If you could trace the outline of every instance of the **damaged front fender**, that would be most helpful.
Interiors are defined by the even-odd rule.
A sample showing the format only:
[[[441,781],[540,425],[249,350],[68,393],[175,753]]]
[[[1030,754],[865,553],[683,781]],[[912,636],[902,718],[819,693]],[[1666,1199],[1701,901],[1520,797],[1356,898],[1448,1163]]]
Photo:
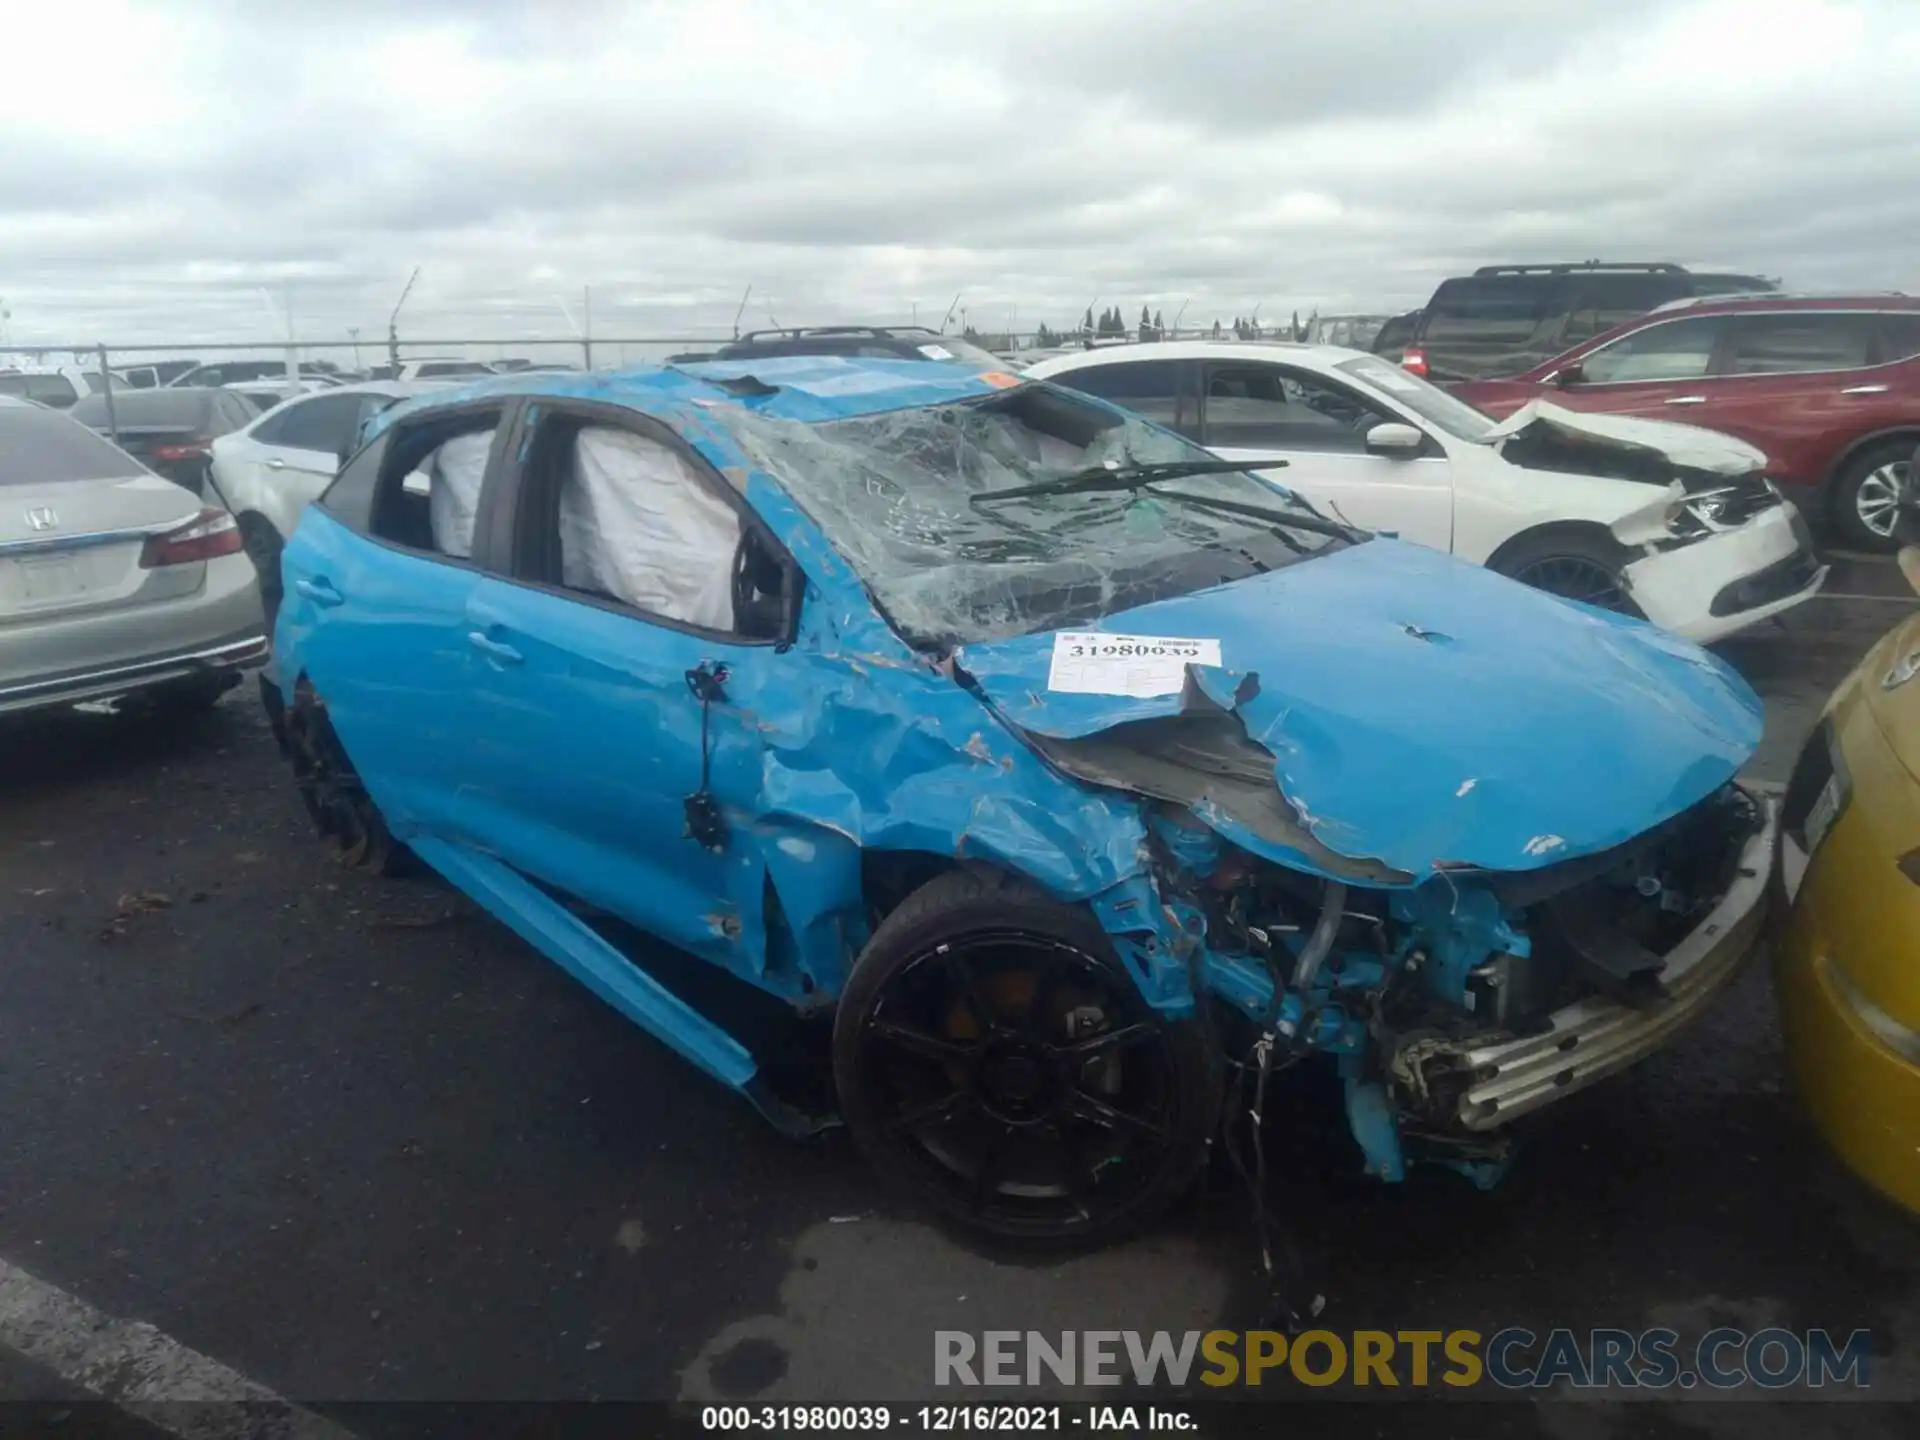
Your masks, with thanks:
[[[1377,539],[1305,565],[1143,607],[1106,620],[1114,634],[1219,641],[1220,666],[1190,666],[1174,692],[1096,694],[1052,688],[1057,637],[1045,634],[962,649],[956,663],[1005,721],[1061,767],[1094,783],[1176,800],[1239,845],[1300,870],[1363,883],[1406,886],[1440,870],[1527,871],[1611,848],[1679,813],[1728,781],[1760,738],[1761,702],[1727,665],[1688,642],[1627,620],[1578,607],[1422,547]]]

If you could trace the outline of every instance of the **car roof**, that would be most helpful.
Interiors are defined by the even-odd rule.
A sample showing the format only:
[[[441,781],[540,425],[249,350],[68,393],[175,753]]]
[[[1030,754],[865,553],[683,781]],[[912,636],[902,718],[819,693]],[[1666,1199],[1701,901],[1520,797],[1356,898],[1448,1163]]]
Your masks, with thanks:
[[[1297,361],[1325,369],[1356,357],[1379,358],[1366,351],[1350,347],[1314,343],[1223,338],[1135,343],[1071,351],[1037,362],[1035,370],[1058,371],[1081,368],[1087,364],[1200,358]]]
[[[1654,315],[1684,310],[1694,313],[1739,313],[1749,311],[1779,311],[1844,309],[1906,311],[1920,310],[1920,299],[1897,291],[1816,293],[1747,292],[1736,294],[1684,297],[1659,305],[1647,314]]]
[[[922,325],[886,326],[847,324],[803,327],[781,327],[752,330],[728,343],[747,343],[777,340],[827,338],[904,338],[918,336],[940,338],[943,333]]]
[[[980,398],[1020,385],[1020,378],[923,359],[884,359],[829,355],[802,355],[586,372],[513,372],[451,385],[423,387],[409,400],[384,411],[368,423],[367,440],[409,415],[492,397],[542,396],[608,402],[697,429],[710,427],[714,409],[726,406],[785,420],[815,423]]]

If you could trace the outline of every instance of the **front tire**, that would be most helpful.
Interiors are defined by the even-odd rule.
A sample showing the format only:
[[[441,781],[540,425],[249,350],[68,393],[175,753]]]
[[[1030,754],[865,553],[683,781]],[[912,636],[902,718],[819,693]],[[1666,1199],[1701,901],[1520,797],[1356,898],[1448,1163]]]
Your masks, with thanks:
[[[1894,533],[1898,516],[1902,484],[1908,480],[1915,451],[1915,440],[1907,438],[1870,445],[1846,463],[1833,479],[1829,507],[1836,536],[1849,547],[1873,553],[1892,553],[1900,547]]]
[[[1217,1091],[1195,1021],[1170,1019],[1150,1007],[1088,911],[1059,903],[1023,881],[985,869],[943,873],[918,889],[884,920],[857,962],[838,1006],[833,1041],[834,1072],[842,1113],[870,1164],[954,1225],[1001,1240],[1051,1244],[1102,1244],[1146,1225],[1200,1173],[1217,1108]]]
[[[1547,528],[1516,537],[1489,562],[1489,568],[1547,593],[1644,620],[1644,614],[1629,596],[1622,573],[1635,557],[1634,552],[1603,532],[1583,527]]]

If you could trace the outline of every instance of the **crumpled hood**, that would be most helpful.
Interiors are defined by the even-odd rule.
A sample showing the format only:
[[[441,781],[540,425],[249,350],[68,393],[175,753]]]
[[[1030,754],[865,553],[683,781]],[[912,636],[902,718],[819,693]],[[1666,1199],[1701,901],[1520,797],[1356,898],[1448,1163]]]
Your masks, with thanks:
[[[1621,844],[1699,801],[1734,775],[1760,740],[1760,699],[1729,667],[1697,646],[1650,626],[1563,601],[1424,547],[1378,538],[1256,578],[1103,617],[1099,631],[1218,643],[1219,663],[1188,666],[1185,690],[1159,694],[1079,693],[1049,683],[1126,689],[1124,661],[1071,673],[1054,669],[1063,631],[963,648],[955,658],[1007,722],[1055,752],[1091,737],[1150,736],[1161,751],[1169,718],[1232,713],[1311,843],[1289,843],[1245,825],[1209,801],[1191,807],[1230,840],[1302,868],[1332,871],[1325,854],[1378,863],[1417,881],[1439,865],[1525,871]]]
[[[1680,423],[1618,415],[1578,412],[1539,398],[1525,404],[1482,438],[1493,444],[1538,426],[1577,440],[1628,453],[1655,456],[1681,468],[1730,477],[1741,477],[1761,471],[1766,466],[1766,454],[1745,442],[1713,430]]]

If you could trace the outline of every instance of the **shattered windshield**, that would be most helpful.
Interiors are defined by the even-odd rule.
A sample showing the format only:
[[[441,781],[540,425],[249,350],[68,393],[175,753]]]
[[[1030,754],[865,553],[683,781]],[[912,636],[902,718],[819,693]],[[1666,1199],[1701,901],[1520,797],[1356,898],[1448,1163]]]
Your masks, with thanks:
[[[1259,574],[1347,542],[1319,531],[1215,511],[1149,489],[1039,495],[975,506],[975,497],[1104,465],[1210,460],[1208,452],[1170,432],[1051,387],[1024,386],[989,398],[811,425],[747,413],[732,417],[736,435],[758,467],[773,475],[845,554],[897,630],[912,644],[935,648],[986,641],[1095,620],[1105,614]],[[1312,516],[1306,502],[1276,486],[1237,472],[1181,478],[1178,491]]]

